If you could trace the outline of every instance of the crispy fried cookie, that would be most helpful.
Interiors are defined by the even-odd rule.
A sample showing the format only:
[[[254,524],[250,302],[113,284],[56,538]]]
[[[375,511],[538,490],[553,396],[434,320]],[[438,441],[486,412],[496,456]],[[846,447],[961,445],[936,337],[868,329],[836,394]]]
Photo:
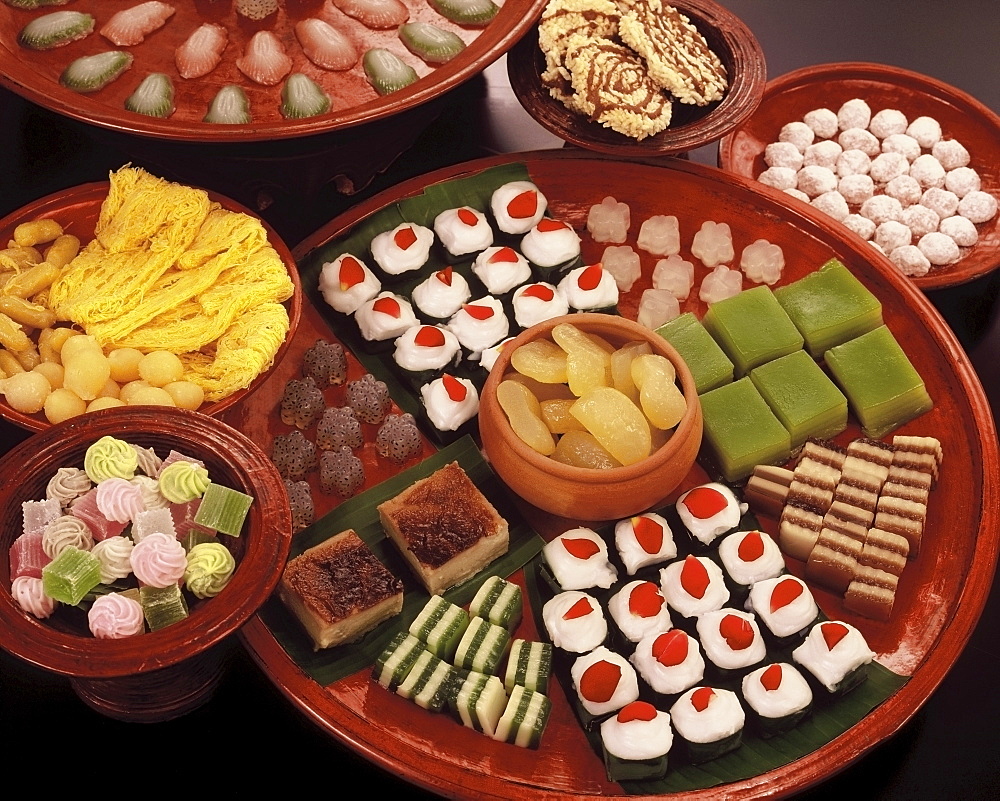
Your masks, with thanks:
[[[612,37],[617,33],[620,15],[616,4],[611,0],[550,0],[543,12],[538,28],[539,46],[546,58],[546,70],[541,79],[549,88],[569,85],[569,74],[564,65],[564,58],[569,40],[576,35],[591,39]]]
[[[621,18],[618,31],[621,39],[645,59],[651,77],[658,85],[672,93],[680,102],[698,105],[703,105],[721,99],[727,86],[726,71],[719,58],[710,49],[705,39],[684,14],[658,0],[635,0]]]
[[[669,125],[672,109],[670,98],[650,79],[643,61],[630,49],[610,39],[591,39],[583,37],[573,37],[569,40],[564,63],[570,74],[574,106],[597,122],[624,135],[640,140],[663,130]]]

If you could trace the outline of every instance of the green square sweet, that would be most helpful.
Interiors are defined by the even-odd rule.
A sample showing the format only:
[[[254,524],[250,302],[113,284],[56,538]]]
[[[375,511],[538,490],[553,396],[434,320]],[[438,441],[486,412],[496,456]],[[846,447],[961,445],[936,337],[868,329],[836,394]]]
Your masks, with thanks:
[[[693,313],[688,312],[663,325],[656,332],[669,342],[678,352],[689,368],[695,381],[696,390],[699,394],[731,382],[734,376],[734,365]]]
[[[833,378],[847,397],[851,410],[859,420],[866,435],[877,439],[932,408],[933,404],[922,379],[889,329],[884,325],[826,351],[824,359]]]
[[[748,376],[708,392],[700,397],[704,421],[704,440],[727,481],[734,482],[746,478],[757,464],[778,464],[787,460],[791,452],[791,439],[788,431],[765,401]]]
[[[810,438],[831,438],[847,427],[848,400],[812,357],[805,350],[799,350],[753,369],[748,376],[768,405],[789,432],[793,450]]]
[[[84,551],[73,546],[67,546],[54,559],[42,568],[42,587],[45,594],[59,602],[76,606],[95,587],[100,583],[100,559],[88,551]]]
[[[832,259],[817,270],[788,285],[775,289],[774,295],[803,336],[808,350],[814,358],[818,358],[827,350],[882,325],[881,303],[838,259]]]
[[[802,348],[804,342],[803,337],[779,303],[768,286],[760,285],[731,297],[712,303],[703,317],[702,323],[734,364],[736,377],[744,376],[754,367]]]
[[[239,536],[245,519],[253,500],[252,496],[215,483],[210,483],[206,489],[194,518],[195,523],[232,536]]]

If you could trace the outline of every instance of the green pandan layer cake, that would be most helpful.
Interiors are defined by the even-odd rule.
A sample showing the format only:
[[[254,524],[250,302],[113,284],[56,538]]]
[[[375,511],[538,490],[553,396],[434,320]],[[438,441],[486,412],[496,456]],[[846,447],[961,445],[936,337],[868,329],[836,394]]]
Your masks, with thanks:
[[[804,340],[802,335],[776,299],[769,286],[761,285],[711,304],[703,318],[703,324],[734,364],[736,377],[743,377],[753,368],[802,348]]]
[[[908,421],[931,409],[933,404],[922,379],[889,329],[884,325],[826,351],[824,357],[827,366],[835,381],[847,397],[851,409],[860,422],[865,435],[878,439]]]
[[[790,456],[791,444],[790,434],[765,401],[748,376],[700,396],[704,421],[704,440],[727,481],[734,482],[746,478],[757,464],[775,464],[783,462]]]
[[[657,332],[675,348],[684,360],[692,373],[698,394],[702,393],[731,382],[734,376],[734,368],[733,363],[693,313],[687,312],[658,328]]]
[[[804,338],[807,349],[814,358],[818,358],[827,350],[882,325],[881,303],[838,259],[832,259],[817,270],[792,283],[774,290],[775,297]]]
[[[847,399],[811,356],[805,350],[799,350],[755,368],[748,376],[768,405],[790,434],[792,449],[797,448],[810,438],[828,439],[846,429],[848,408]]]

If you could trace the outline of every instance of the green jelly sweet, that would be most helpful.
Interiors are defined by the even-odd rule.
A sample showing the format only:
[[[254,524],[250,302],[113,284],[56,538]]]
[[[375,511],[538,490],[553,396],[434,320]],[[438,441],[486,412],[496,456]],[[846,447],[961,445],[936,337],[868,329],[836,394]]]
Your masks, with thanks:
[[[704,441],[726,480],[732,482],[746,478],[757,464],[777,464],[788,460],[791,450],[791,439],[788,431],[765,401],[748,376],[708,392],[700,397],[704,421]]]
[[[775,289],[774,295],[803,336],[808,350],[814,358],[818,358],[827,350],[882,325],[881,303],[838,259],[832,259],[817,270],[790,284]]]
[[[755,368],[748,376],[766,402],[790,434],[792,449],[797,448],[810,438],[829,439],[846,429],[848,407],[847,398],[806,351],[799,350]]]
[[[174,584],[165,588],[159,588],[148,586],[140,587],[140,602],[143,608],[144,616],[151,632],[158,630],[187,618],[189,613],[188,607],[179,585]]]
[[[93,589],[100,583],[100,560],[90,552],[81,550],[73,546],[65,548],[50,562],[42,570],[42,586],[44,593],[55,600],[68,605],[77,605]]]
[[[734,364],[736,377],[743,377],[754,367],[802,348],[804,342],[803,337],[776,299],[769,286],[761,285],[711,304],[703,318],[703,324]]]
[[[215,483],[211,483],[206,487],[193,522],[232,536],[238,536],[253,500],[252,496]]]
[[[695,381],[696,389],[699,394],[731,382],[734,376],[734,367],[732,362],[694,314],[687,312],[658,328],[657,332],[675,348],[688,366]]]
[[[825,362],[833,378],[847,397],[850,408],[860,422],[864,433],[868,436],[877,439],[932,408],[933,404],[922,379],[889,329],[884,325],[826,351],[824,356]]]

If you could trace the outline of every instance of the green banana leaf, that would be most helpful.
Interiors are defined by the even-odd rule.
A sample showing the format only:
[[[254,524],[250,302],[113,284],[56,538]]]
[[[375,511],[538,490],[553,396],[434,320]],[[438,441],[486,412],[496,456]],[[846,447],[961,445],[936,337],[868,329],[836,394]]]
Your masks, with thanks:
[[[458,605],[468,604],[484,580],[491,575],[509,576],[539,553],[544,542],[524,520],[505,487],[494,474],[471,438],[463,437],[415,466],[348,500],[295,536],[289,559],[347,529],[354,529],[385,565],[404,581],[404,607],[400,615],[381,624],[357,642],[320,651],[313,651],[312,642],[295,618],[275,595],[261,609],[260,615],[279,643],[298,666],[318,683],[325,686],[372,665],[396,632],[405,629],[428,600],[429,595],[416,579],[396,547],[385,535],[378,516],[377,506],[402,492],[418,480],[426,477],[445,465],[457,461],[509,525],[510,543],[508,552],[471,579],[445,593],[444,597]]]

